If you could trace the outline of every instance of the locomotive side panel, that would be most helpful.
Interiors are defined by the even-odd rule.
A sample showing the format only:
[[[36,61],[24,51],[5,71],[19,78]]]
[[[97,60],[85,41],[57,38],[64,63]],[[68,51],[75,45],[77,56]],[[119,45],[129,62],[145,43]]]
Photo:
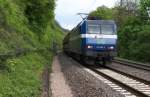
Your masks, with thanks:
[[[75,54],[82,55],[83,55],[85,51],[86,40],[84,37],[83,39],[81,35],[84,33],[86,33],[86,28],[87,30],[86,25],[86,21],[85,21],[83,22],[82,22],[70,32],[70,37],[68,41],[70,42],[68,42],[69,50],[68,51]]]
[[[70,52],[78,54],[81,54],[81,42],[80,31],[80,27],[75,28],[71,33],[70,31],[71,35],[70,33],[70,39],[69,43],[70,47]]]

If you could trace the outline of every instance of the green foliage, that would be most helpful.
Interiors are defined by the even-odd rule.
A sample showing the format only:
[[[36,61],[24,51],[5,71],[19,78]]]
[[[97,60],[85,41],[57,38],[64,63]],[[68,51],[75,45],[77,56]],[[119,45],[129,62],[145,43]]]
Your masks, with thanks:
[[[7,64],[9,68],[9,72],[1,72],[0,75],[0,97],[38,97],[41,90],[41,84],[40,77],[42,72],[41,71],[43,70],[44,66],[43,64],[50,64],[52,57],[52,56],[48,51],[47,54],[46,58],[39,53],[32,53],[25,56],[23,56],[19,58],[9,59],[7,62]]]
[[[137,39],[137,33],[142,30],[141,29],[140,25],[138,25],[139,23],[138,19],[134,18],[135,17],[131,17],[125,22],[127,23],[123,25],[121,29],[120,27],[120,30],[118,34],[119,39],[118,37],[118,39],[119,43],[118,41],[119,45],[119,54],[121,54],[121,56],[126,58],[131,55],[130,48],[130,44]]]
[[[149,58],[150,50],[149,52],[150,44],[150,25],[144,25],[144,27],[143,25],[141,30],[137,35],[137,39],[133,41],[135,42],[131,45],[134,45],[130,47],[135,50],[132,50],[132,56],[136,56],[132,58],[135,60],[140,60],[144,62],[147,61],[145,62],[150,62],[150,56]]]
[[[150,3],[150,1],[148,0],[141,0],[140,5],[139,13],[135,16],[129,17],[128,15],[128,19],[124,21],[121,28],[120,28],[118,33],[119,37],[119,56],[125,58],[135,60],[137,61],[150,62],[150,50],[149,52],[150,44],[150,26],[148,18],[147,10],[146,7],[148,7]]]
[[[12,2],[14,1],[5,0],[4,2],[4,0],[0,0],[0,11],[1,19],[5,20],[2,22],[4,23],[4,21],[6,25],[9,26],[13,26],[14,28],[14,24],[17,28],[19,26],[17,25],[21,25],[25,22],[25,18],[23,17],[23,13],[17,9],[20,7]],[[16,25],[16,20],[18,22]]]
[[[63,34],[61,29],[54,21],[54,14],[55,0],[0,0],[0,54],[5,54],[11,51],[15,51],[19,49],[25,49],[48,48],[52,48],[53,41],[57,42],[57,44],[61,46],[60,44],[61,44],[63,38]],[[41,74],[45,65],[47,64],[51,64],[52,54],[53,53],[46,50],[43,52],[34,52],[29,54],[25,54],[25,56],[14,57],[13,59],[9,59],[4,62],[4,61],[0,59],[0,72],[0,97],[38,97],[41,91]],[[6,69],[1,67],[2,66],[8,67]]]
[[[57,36],[57,33],[59,36],[57,37],[61,37],[62,30],[60,30],[61,28],[56,25],[58,24],[53,23],[54,21],[54,8],[55,4],[54,0],[21,0],[23,1],[17,0],[12,0],[14,1],[6,0],[0,0],[0,52],[8,51],[12,49],[25,48],[31,48],[48,47],[50,48],[52,44],[51,45],[52,40],[55,40]],[[62,38],[58,39],[55,41],[60,40],[61,42]],[[43,43],[44,40],[44,45]],[[54,25],[54,29],[53,27]]]
[[[148,18],[149,19],[147,11],[147,7],[150,7],[150,0],[141,0],[140,3],[140,17],[142,21],[142,23],[147,23]]]
[[[139,17],[132,17],[128,19],[124,25],[123,25],[118,34],[119,38],[118,40],[119,42],[119,56],[125,58],[135,60],[146,62],[150,62],[150,57],[148,57],[150,53],[149,50],[150,46],[149,42],[150,44],[150,25],[142,25],[140,19],[137,18]]]
[[[113,10],[109,8],[108,8],[105,6],[100,6],[102,7],[98,7],[97,10],[90,13],[90,16],[96,16],[103,19],[109,20],[110,18],[110,20],[113,19]]]
[[[44,31],[44,29],[48,26],[46,25],[50,22],[49,21],[53,19],[54,15],[54,9],[55,3],[54,5],[54,0],[41,0],[43,1],[39,0],[25,0],[26,2],[25,15],[27,16],[29,23],[30,26],[33,30],[34,31],[38,33],[40,35],[42,35]]]

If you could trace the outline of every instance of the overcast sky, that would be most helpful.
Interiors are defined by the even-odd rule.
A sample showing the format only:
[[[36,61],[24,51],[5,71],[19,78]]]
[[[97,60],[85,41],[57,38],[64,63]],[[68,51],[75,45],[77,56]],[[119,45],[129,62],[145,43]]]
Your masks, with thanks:
[[[79,13],[88,13],[100,6],[104,5],[108,7],[113,7],[115,4],[116,0],[57,0],[56,5],[55,13],[56,17],[55,15],[56,20],[60,23],[61,26],[67,29],[71,29],[79,23],[82,19],[80,18],[81,17],[76,14]]]

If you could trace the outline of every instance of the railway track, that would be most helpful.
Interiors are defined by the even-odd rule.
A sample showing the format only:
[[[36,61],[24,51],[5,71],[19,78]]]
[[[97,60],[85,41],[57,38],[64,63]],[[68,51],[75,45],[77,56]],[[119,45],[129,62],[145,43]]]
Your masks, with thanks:
[[[150,71],[150,64],[146,64],[142,63],[129,60],[118,58],[116,58],[112,61],[115,63],[119,63],[121,65],[129,66],[135,68],[143,70]]]
[[[93,73],[92,74],[96,73],[95,74],[95,76],[111,87],[115,90],[119,92],[125,96],[126,97],[150,97],[150,87],[149,83],[145,82],[140,82],[142,81],[135,78],[130,76],[130,77],[123,74],[119,72],[112,70],[108,68],[99,68],[95,67],[97,68],[94,67],[94,68],[90,66],[86,66],[86,68],[89,68],[84,70],[87,70],[89,72],[95,72]]]
[[[84,65],[84,63],[82,63],[85,68],[84,69],[93,75],[97,78],[101,80],[105,83],[111,87],[116,91],[120,92],[122,94],[126,97],[150,97],[150,82],[146,80],[140,78],[120,71],[106,66],[107,67],[100,68],[100,66],[93,67],[93,65]],[[118,63],[122,65],[125,65],[140,69],[150,71],[149,69],[150,69],[149,65],[147,64],[137,63],[133,61],[119,60],[116,59],[112,62],[117,63]],[[137,66],[138,65],[140,66]]]

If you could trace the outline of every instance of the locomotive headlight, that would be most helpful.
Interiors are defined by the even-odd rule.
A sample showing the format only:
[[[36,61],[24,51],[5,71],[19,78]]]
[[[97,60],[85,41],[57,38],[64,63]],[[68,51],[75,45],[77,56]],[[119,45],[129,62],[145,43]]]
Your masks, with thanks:
[[[110,50],[113,50],[114,48],[114,46],[109,47]]]
[[[87,48],[89,49],[93,48],[93,46],[88,45]]]
[[[110,49],[114,49],[113,45],[112,47],[111,45]]]

